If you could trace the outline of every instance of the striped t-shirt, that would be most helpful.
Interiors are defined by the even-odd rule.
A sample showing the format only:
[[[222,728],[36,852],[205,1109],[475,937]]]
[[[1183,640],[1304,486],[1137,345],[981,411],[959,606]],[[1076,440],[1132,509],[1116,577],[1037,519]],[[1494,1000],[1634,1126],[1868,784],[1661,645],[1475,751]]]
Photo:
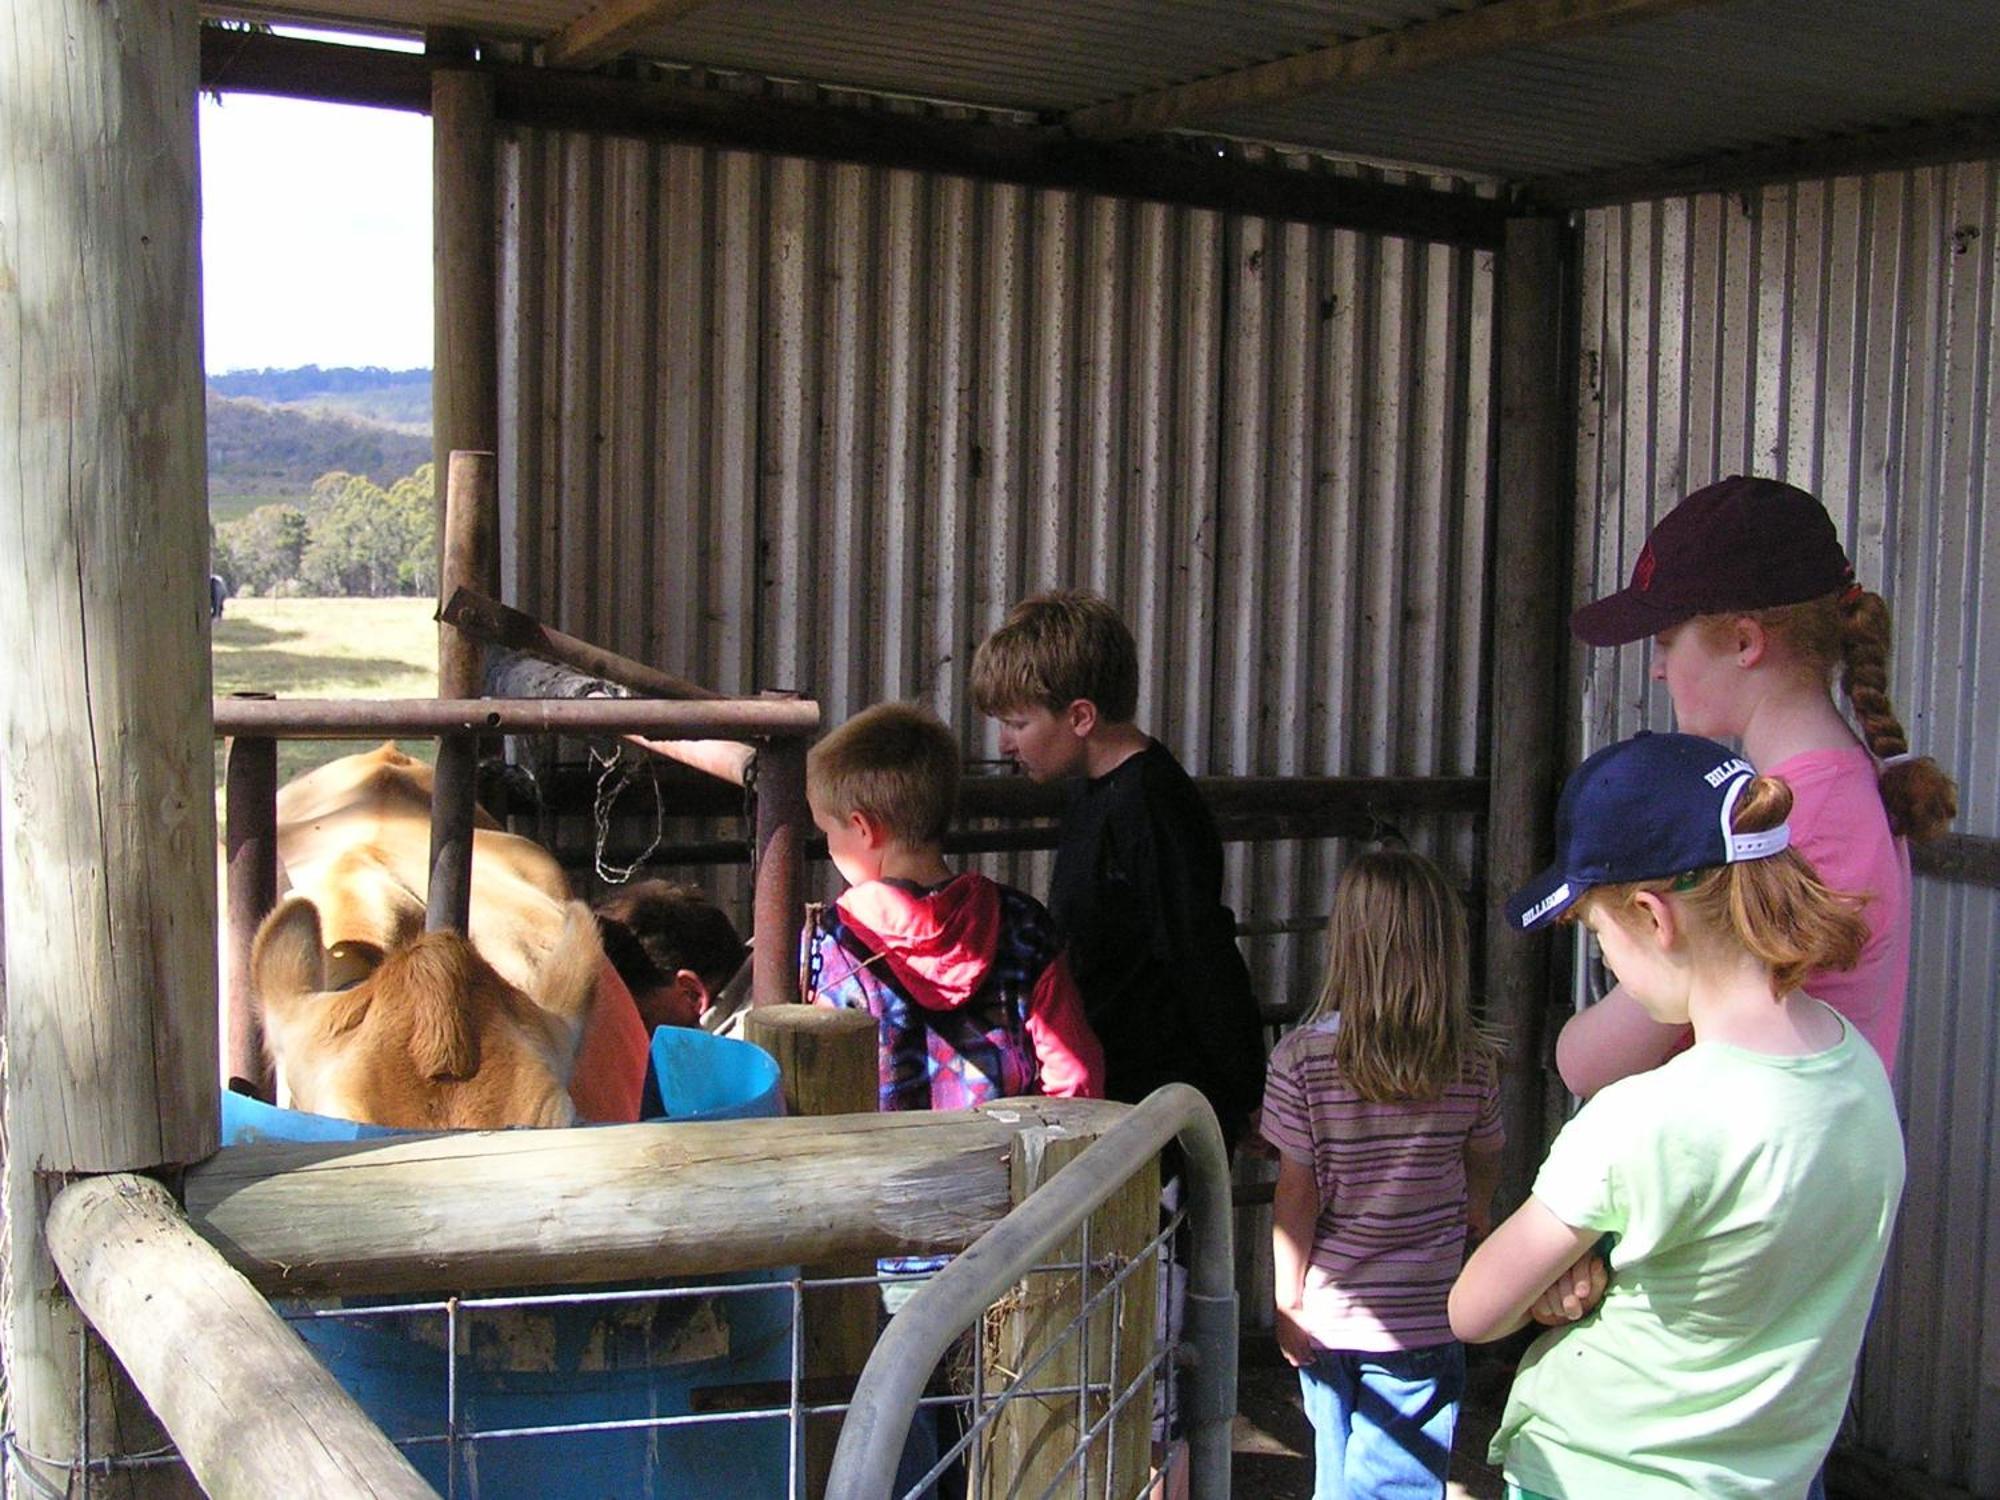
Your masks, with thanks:
[[[1321,1203],[1307,1270],[1301,1325],[1320,1348],[1358,1352],[1418,1348],[1451,1342],[1446,1299],[1463,1263],[1467,1202],[1464,1154],[1469,1140],[1496,1151],[1501,1139],[1497,1071],[1488,1063],[1469,1064],[1465,1077],[1435,1100],[1374,1103],[1360,1098],[1343,1080],[1334,1056],[1334,1021],[1300,1028],[1281,1039],[1271,1056],[1261,1131],[1284,1158],[1312,1167]]]

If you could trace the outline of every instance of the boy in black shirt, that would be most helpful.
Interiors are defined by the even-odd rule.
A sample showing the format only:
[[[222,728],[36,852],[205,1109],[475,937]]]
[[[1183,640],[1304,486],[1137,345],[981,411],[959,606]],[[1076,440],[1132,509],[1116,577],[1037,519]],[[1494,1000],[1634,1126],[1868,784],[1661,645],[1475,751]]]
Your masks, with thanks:
[[[1134,638],[1110,604],[1091,593],[1055,592],[1024,599],[977,649],[970,676],[975,705],[1001,724],[1001,749],[1037,781],[1077,778],[1063,821],[1048,906],[1065,941],[1089,1022],[1102,1044],[1107,1066],[1107,1097],[1133,1103],[1168,1081],[1189,1082],[1207,1097],[1232,1147],[1260,1102],[1264,1071],[1262,1030],[1246,967],[1235,942],[1233,913],[1222,902],[1222,849],[1212,819],[1193,783],[1168,750],[1135,726],[1138,674]]]

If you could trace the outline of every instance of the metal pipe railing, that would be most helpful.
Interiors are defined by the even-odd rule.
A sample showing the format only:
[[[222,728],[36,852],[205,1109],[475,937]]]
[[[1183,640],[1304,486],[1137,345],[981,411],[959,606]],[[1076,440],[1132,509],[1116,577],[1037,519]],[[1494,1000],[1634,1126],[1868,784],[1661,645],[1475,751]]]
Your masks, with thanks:
[[[1226,1151],[1214,1113],[1200,1093],[1184,1083],[1158,1089],[926,1284],[888,1325],[862,1373],[836,1452],[826,1491],[831,1500],[876,1500],[890,1492],[912,1414],[930,1373],[959,1333],[1033,1269],[1171,1139],[1183,1147],[1193,1244],[1184,1330],[1198,1354],[1186,1397],[1192,1493],[1202,1500],[1227,1500],[1230,1481],[1230,1425],[1235,1408],[1237,1324],[1230,1183]]]
[[[378,738],[472,733],[602,735],[633,733],[661,739],[749,738],[794,739],[816,734],[820,724],[820,705],[811,699],[769,698],[675,701],[632,699],[560,699],[254,700],[219,698],[212,703],[216,735],[315,739]]]

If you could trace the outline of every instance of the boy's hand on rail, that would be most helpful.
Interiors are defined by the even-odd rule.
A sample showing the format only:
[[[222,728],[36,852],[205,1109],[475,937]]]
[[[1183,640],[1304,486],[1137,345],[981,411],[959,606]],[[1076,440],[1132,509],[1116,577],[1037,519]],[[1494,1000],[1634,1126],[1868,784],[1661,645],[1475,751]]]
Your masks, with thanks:
[[[1559,1327],[1578,1321],[1601,1301],[1608,1282],[1606,1261],[1593,1249],[1582,1256],[1549,1286],[1530,1308],[1530,1315],[1535,1322],[1544,1326]]]

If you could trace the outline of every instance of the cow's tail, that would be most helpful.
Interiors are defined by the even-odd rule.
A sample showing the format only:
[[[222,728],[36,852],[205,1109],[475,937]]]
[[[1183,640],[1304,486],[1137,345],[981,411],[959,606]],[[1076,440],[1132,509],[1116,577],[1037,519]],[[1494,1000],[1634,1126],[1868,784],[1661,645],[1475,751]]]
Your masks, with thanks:
[[[565,904],[563,925],[538,978],[538,993],[534,998],[541,1009],[565,1031],[569,1055],[573,1057],[594,1004],[599,976],[605,964],[597,920],[587,905],[577,900]]]

